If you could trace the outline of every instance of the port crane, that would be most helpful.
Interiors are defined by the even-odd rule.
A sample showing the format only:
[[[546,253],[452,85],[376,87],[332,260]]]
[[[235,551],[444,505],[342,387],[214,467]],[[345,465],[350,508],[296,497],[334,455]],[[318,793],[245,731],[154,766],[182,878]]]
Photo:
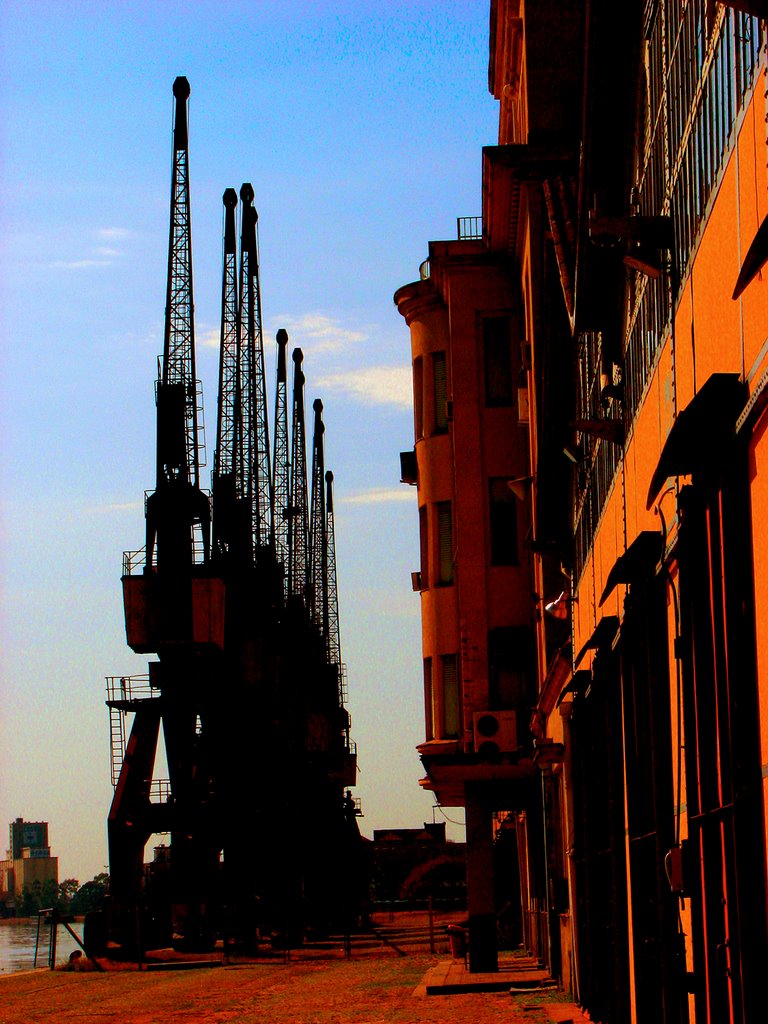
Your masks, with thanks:
[[[155,489],[147,498],[145,549],[125,553],[122,578],[127,643],[135,653],[155,655],[140,677],[111,677],[109,686],[114,794],[108,820],[111,891],[108,932],[123,949],[145,949],[160,942],[205,950],[221,936],[246,944],[271,933],[298,942],[307,927],[348,926],[360,889],[362,845],[348,788],[356,782],[356,751],[351,741],[340,651],[331,480],[324,468],[322,402],[314,402],[311,507],[308,500],[302,352],[295,348],[290,435],[287,394],[287,332],[277,331],[274,449],[270,449],[254,192],[251,184],[225,189],[217,427],[210,496],[201,487],[203,421],[201,388],[196,380],[187,115],[189,82],[181,77],[174,82],[174,132],[164,344],[156,385],[157,469]],[[154,833],[171,836],[154,863],[144,865],[144,848]],[[160,735],[164,742],[169,779],[154,778]]]

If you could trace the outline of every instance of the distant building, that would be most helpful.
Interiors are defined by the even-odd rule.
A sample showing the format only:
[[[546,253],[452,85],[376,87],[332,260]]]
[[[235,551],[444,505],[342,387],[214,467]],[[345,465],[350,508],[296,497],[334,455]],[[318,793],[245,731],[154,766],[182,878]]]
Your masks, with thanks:
[[[445,822],[425,824],[423,829],[403,828],[373,830],[373,875],[374,899],[380,903],[433,897],[453,901],[464,900],[466,893],[464,878],[465,864],[465,844],[447,841]]]
[[[0,862],[0,913],[7,915],[14,913],[17,900],[25,889],[31,889],[37,881],[42,885],[49,881],[58,882],[58,857],[52,857],[48,839],[48,822],[28,822],[20,817],[9,825],[9,847],[6,853],[6,859]]]

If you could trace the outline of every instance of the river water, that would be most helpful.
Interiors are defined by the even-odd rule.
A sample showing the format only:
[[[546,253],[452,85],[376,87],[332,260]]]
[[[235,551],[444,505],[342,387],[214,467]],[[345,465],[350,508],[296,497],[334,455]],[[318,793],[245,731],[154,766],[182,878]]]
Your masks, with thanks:
[[[34,965],[37,928],[37,921],[6,919],[0,919],[0,973],[7,973],[32,970]],[[70,953],[80,948],[63,925],[58,925],[56,960],[57,965],[67,963]],[[38,969],[48,969],[48,960],[50,929],[48,922],[41,922],[37,965]],[[82,922],[69,924],[82,939]]]

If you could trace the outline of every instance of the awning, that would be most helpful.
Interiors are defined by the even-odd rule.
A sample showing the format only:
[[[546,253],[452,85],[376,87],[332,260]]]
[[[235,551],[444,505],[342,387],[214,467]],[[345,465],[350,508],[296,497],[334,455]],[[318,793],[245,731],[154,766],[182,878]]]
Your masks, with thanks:
[[[662,557],[664,537],[660,531],[641,531],[623,554],[617,559],[608,576],[599,604],[601,607],[618,584],[633,584],[644,578],[651,578]]]
[[[747,400],[747,387],[738,374],[716,373],[711,375],[687,406],[677,417],[664,445],[650,484],[646,508],[650,509],[667,479],[673,476],[694,474],[716,464],[728,443],[734,438],[736,421]]]
[[[619,629],[620,621],[618,616],[604,616],[597,624],[590,637],[580,650],[574,662],[574,670],[578,667],[588,650],[596,650],[611,646]]]

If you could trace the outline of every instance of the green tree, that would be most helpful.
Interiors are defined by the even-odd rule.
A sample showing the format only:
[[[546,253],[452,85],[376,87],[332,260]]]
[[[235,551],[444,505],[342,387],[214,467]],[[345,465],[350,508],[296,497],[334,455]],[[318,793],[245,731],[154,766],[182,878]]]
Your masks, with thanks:
[[[21,916],[27,917],[36,915],[41,906],[42,890],[42,885],[40,881],[35,879],[30,886],[24,886],[22,890],[20,903],[17,909],[17,913]]]
[[[79,881],[74,878],[68,878],[59,883],[59,889],[58,908],[63,911],[69,911],[74,897],[80,887]]]
[[[83,884],[76,892],[72,898],[69,910],[76,914],[82,914],[101,909],[102,902],[107,892],[109,880],[109,873],[104,872],[98,874],[91,880]]]
[[[59,909],[60,895],[59,885],[54,879],[50,878],[42,883],[40,891],[40,903],[42,909],[50,909],[52,908]]]

